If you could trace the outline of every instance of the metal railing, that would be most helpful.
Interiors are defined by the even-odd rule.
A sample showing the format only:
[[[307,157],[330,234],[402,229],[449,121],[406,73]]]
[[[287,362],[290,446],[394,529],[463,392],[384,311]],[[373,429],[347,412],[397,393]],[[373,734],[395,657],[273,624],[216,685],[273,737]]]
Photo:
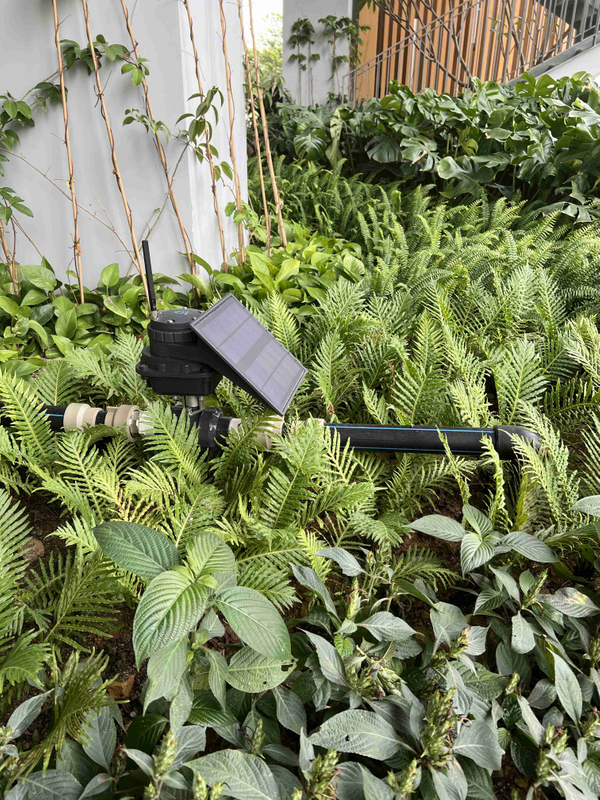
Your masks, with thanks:
[[[465,0],[450,11],[417,28],[415,24],[396,20],[400,29],[410,32],[393,45],[348,73],[344,79],[344,92],[352,102],[385,95],[390,81],[396,80],[416,92],[429,87],[441,93],[455,94],[467,87],[473,78],[506,82],[552,58],[577,46],[588,47],[600,42],[600,0]]]

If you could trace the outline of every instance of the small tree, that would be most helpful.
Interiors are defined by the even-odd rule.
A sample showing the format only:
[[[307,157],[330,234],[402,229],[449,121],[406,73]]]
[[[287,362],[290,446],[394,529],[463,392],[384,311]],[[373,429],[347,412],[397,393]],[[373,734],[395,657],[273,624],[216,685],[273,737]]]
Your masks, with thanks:
[[[312,68],[312,64],[320,59],[320,55],[312,52],[312,46],[315,42],[312,36],[315,32],[314,26],[308,18],[300,18],[292,24],[290,37],[288,39],[288,44],[297,51],[289,57],[289,61],[296,61],[298,65],[298,99],[301,104],[302,100],[302,72],[306,71],[308,66],[309,75],[310,104],[314,106],[314,90]],[[303,47],[307,47],[308,56],[301,52]]]
[[[359,24],[358,20],[354,20],[348,17],[336,17],[332,14],[318,20],[325,26],[325,35],[330,37],[327,42],[332,46],[332,80],[334,77],[338,96],[342,98],[341,83],[339,73],[339,66],[344,63],[349,63],[351,68],[356,64],[358,53],[358,48],[363,43],[359,33],[369,29],[369,26]],[[349,55],[340,55],[337,50],[338,40],[348,40]]]

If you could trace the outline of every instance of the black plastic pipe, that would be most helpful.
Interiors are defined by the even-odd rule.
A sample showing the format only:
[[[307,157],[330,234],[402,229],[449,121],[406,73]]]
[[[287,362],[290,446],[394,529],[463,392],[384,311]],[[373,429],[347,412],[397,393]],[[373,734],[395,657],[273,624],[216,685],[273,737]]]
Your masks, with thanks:
[[[439,428],[428,426],[401,426],[326,424],[324,428],[337,431],[342,445],[349,441],[352,449],[380,451],[405,452],[442,455],[446,452],[439,433],[445,436],[452,454],[479,457],[486,454],[481,440],[485,437],[490,438],[495,449],[503,460],[516,459],[516,454],[513,437],[518,437],[538,449],[540,445],[538,434],[519,426],[496,426],[492,428]],[[215,449],[219,440],[226,437],[231,419],[215,408],[209,408],[190,414],[190,421],[198,426],[199,443],[203,448]],[[49,418],[51,429],[56,432],[62,429],[66,407],[44,406],[43,410]],[[107,413],[101,409],[96,418],[96,424],[103,424]],[[171,409],[174,415],[179,416],[184,410],[180,405]],[[283,434],[289,433],[289,429],[284,425]],[[8,420],[4,418],[0,422],[7,425]]]
[[[352,448],[363,450],[444,454],[445,450],[440,434],[444,436],[452,453],[476,457],[486,454],[481,439],[485,437],[490,438],[501,459],[514,459],[516,455],[512,436],[516,436],[532,444],[538,449],[540,445],[538,435],[520,426],[496,426],[492,428],[448,428],[444,427],[361,425],[325,424],[326,428],[334,430],[339,434],[342,446],[349,441]]]

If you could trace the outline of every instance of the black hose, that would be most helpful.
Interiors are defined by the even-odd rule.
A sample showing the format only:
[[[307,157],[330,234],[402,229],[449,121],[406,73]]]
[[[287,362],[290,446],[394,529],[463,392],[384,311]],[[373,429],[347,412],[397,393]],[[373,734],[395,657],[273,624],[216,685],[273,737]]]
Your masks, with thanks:
[[[539,441],[537,434],[518,426],[497,426],[493,428],[450,428],[368,425],[327,424],[326,428],[334,430],[339,434],[342,446],[349,441],[352,448],[363,450],[443,454],[445,450],[440,434],[444,435],[452,454],[480,457],[486,453],[482,443],[484,437],[491,438],[494,447],[502,459],[514,459],[516,454],[512,437],[516,436],[531,443],[538,449]]]
[[[428,426],[401,426],[326,424],[325,429],[335,430],[339,434],[342,446],[349,442],[353,449],[362,450],[442,454],[446,453],[439,433],[446,437],[451,453],[479,458],[486,454],[481,440],[485,437],[490,438],[501,459],[511,460],[516,458],[514,437],[518,437],[539,449],[540,445],[538,434],[519,426],[496,426],[492,428],[439,428]],[[198,426],[198,440],[203,448],[214,449],[219,441],[226,439],[231,418],[224,416],[220,409],[210,408],[196,411],[190,415],[190,421]],[[52,431],[62,431],[66,407],[42,406],[50,421]],[[103,424],[107,413],[101,409],[96,417],[96,424]],[[180,405],[171,408],[173,414],[178,416],[185,411]],[[4,416],[0,423],[7,425],[10,421]],[[290,433],[284,424],[283,434]]]

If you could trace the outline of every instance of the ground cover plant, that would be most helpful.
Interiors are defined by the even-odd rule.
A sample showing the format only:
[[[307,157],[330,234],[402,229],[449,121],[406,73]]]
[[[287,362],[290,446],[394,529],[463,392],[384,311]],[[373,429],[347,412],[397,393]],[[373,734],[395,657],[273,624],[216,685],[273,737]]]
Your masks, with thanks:
[[[525,424],[540,432],[543,450],[519,444],[519,465],[501,463],[491,448],[484,460],[352,452],[313,422],[265,452],[253,435],[269,422],[255,401],[223,380],[214,402],[246,422],[217,453],[203,454],[184,417],[177,421],[134,372],[144,340],[123,328],[111,333],[112,347],[72,347],[31,375],[35,363],[8,359],[0,386],[4,428],[0,428],[2,633],[0,670],[4,722],[0,774],[6,797],[152,797],[391,798],[596,797],[600,789],[598,580],[597,571],[600,442],[597,310],[598,234],[594,224],[576,230],[550,215],[505,200],[450,207],[425,189],[404,192],[343,179],[338,172],[283,173],[282,189],[302,203],[302,186],[314,199],[297,223],[322,232],[297,236],[287,253],[250,248],[249,265],[232,268],[226,285],[209,275],[201,302],[209,303],[230,287],[310,370],[289,416],[381,423]],[[54,434],[40,404],[63,405],[75,399],[102,405],[133,401],[149,409],[152,433],[132,444],[116,428]],[[25,510],[40,498],[57,510],[44,544],[51,552],[32,565],[26,560],[34,531]],[[130,662],[120,660],[136,686],[125,702],[114,698],[116,653],[131,643]],[[174,287],[164,302],[186,303],[185,289]]]
[[[231,290],[309,370],[287,418],[308,421],[266,450],[257,438],[271,422],[257,402],[224,379],[210,401],[244,422],[215,452],[202,452],[185,416],[172,416],[168,399],[155,396],[136,373],[149,317],[141,281],[108,264],[96,287],[60,284],[50,264],[0,266],[0,703],[0,792],[10,800],[101,797],[312,799],[589,800],[600,795],[600,543],[600,335],[598,331],[600,232],[595,205],[598,96],[587,75],[559,81],[526,77],[514,88],[480,84],[459,99],[392,88],[389,97],[355,110],[270,107],[277,176],[286,216],[285,229],[265,224],[258,172],[251,174],[251,202],[230,209],[252,238],[244,256],[217,270],[190,253],[205,275],[157,276],[159,306],[209,306]],[[351,451],[320,420],[369,424],[525,425],[540,434],[540,452],[521,440],[516,463],[501,462],[490,445],[481,459]],[[107,425],[81,432],[53,432],[44,408],[76,401],[102,406],[134,402],[146,410],[147,434],[134,442]],[[271,183],[264,195],[276,216]]]

